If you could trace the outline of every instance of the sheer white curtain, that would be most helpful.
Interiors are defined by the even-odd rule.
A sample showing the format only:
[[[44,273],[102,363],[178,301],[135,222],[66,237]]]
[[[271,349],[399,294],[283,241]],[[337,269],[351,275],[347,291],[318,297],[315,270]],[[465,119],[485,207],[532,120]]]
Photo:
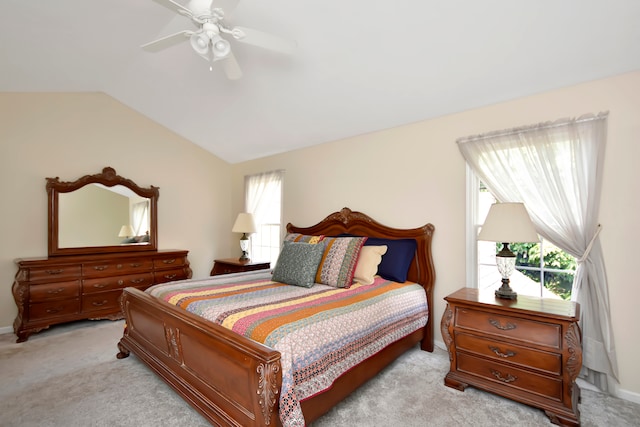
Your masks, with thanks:
[[[539,234],[577,259],[578,263],[572,290],[572,299],[580,303],[583,341],[583,378],[605,391],[609,389],[609,379],[618,379],[617,361],[611,324],[608,289],[603,255],[598,235],[601,228],[598,222],[602,175],[607,129],[607,112],[596,115],[588,115],[575,119],[567,119],[458,139],[457,144],[466,161],[500,202],[523,202],[527,208]]]
[[[134,204],[132,208],[132,216],[133,228],[136,236],[140,236],[146,234],[149,230],[149,204],[147,200],[143,202],[139,202]]]
[[[284,169],[245,176],[245,210],[253,215],[259,231],[251,239],[251,253],[258,255],[263,259],[269,259],[274,266],[279,252],[281,237],[280,233],[282,205],[282,185],[284,174]]]

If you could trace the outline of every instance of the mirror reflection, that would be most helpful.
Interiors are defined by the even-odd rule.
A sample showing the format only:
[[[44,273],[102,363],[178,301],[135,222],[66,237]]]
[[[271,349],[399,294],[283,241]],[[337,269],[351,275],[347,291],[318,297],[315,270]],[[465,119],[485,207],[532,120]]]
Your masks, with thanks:
[[[89,247],[127,245],[149,245],[150,221],[150,199],[142,197],[123,185],[116,185],[109,187],[96,183],[91,183],[71,192],[59,194],[58,243],[59,248]]]

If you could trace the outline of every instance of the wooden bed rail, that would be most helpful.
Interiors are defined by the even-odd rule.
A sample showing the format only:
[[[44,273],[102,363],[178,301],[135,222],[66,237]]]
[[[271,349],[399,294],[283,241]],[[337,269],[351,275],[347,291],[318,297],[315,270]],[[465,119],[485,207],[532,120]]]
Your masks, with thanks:
[[[238,335],[221,326],[206,321],[199,317],[151,296],[134,288],[126,288],[123,293],[122,304],[126,320],[126,327],[122,338],[118,344],[118,358],[127,357],[131,351],[141,359],[214,425],[229,426],[275,426],[280,425],[277,409],[282,380],[280,353],[258,343]]]

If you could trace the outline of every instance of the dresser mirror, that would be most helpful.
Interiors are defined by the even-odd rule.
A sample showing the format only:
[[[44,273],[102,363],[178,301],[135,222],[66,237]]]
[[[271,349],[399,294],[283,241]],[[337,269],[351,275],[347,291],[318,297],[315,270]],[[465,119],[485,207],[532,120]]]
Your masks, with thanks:
[[[157,200],[159,196],[158,187],[142,188],[129,179],[119,176],[113,168],[105,167],[100,174],[84,176],[75,181],[64,182],[57,178],[47,178],[48,208],[48,244],[49,256],[146,251],[157,251]]]

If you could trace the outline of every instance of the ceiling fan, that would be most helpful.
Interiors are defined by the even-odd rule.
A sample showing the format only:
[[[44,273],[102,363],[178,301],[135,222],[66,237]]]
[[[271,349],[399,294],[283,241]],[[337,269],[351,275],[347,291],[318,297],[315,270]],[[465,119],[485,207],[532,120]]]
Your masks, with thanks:
[[[145,50],[151,52],[156,52],[188,39],[195,52],[206,60],[212,62],[223,60],[224,70],[228,78],[233,80],[238,79],[242,76],[242,72],[236,59],[231,49],[231,45],[224,35],[234,40],[244,43],[287,54],[292,53],[297,45],[295,41],[290,40],[249,28],[237,26],[229,26],[225,21],[225,12],[231,12],[237,5],[240,0],[191,0],[184,6],[172,0],[153,0],[158,3],[181,15],[188,17],[198,28],[194,30],[184,30],[161,38],[140,46]],[[220,6],[214,8],[214,3]]]

